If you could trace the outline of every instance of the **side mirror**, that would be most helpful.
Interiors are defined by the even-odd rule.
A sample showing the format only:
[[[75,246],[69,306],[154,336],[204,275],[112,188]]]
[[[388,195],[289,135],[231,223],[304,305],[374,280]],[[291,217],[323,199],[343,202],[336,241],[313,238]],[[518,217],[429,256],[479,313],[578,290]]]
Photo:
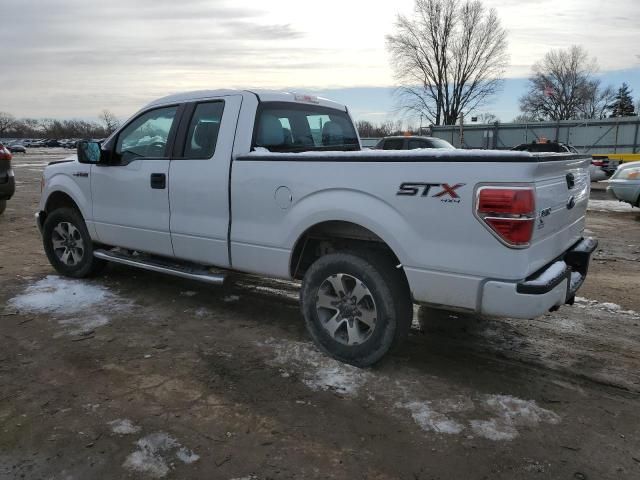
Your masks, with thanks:
[[[100,143],[92,141],[79,141],[77,145],[77,155],[79,163],[92,164],[96,164],[100,162],[101,158],[101,150]]]

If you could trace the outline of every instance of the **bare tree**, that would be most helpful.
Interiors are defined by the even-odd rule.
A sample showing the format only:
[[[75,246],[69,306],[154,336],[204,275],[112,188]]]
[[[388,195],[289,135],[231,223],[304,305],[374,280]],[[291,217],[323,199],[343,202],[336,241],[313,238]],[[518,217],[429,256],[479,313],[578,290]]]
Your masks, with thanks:
[[[0,135],[3,135],[7,131],[8,131],[14,127],[16,123],[16,120],[14,116],[8,113],[4,112],[0,112]]]
[[[117,118],[110,110],[104,109],[100,114],[99,118],[102,122],[104,126],[107,136],[114,132],[118,127],[120,122]]]
[[[487,124],[494,123],[499,121],[499,119],[495,114],[487,112],[478,115],[478,122],[482,124]]]
[[[563,120],[584,117],[592,118],[602,115],[602,112],[607,110],[609,93],[601,89],[600,83],[594,76],[598,69],[596,59],[590,58],[585,48],[578,46],[573,46],[564,50],[552,50],[546,54],[544,58],[533,66],[533,73],[529,80],[528,92],[520,99],[520,108],[522,112],[538,118],[550,120]]]
[[[515,117],[512,121],[514,123],[529,123],[541,121],[541,119],[530,114],[524,113]]]
[[[415,0],[415,16],[410,18],[398,14],[394,33],[386,37],[392,65],[399,87],[397,91],[400,109],[417,117],[424,117],[434,124],[454,124],[461,113],[469,113],[483,104],[500,89],[504,72],[508,61],[506,34],[494,9],[487,10],[479,0]]]
[[[616,97],[616,93],[613,87],[609,86],[602,88],[600,79],[595,79],[590,81],[585,91],[582,102],[578,105],[579,117],[583,119],[600,119],[607,118],[613,107]]]
[[[358,132],[361,137],[367,138],[374,137],[375,126],[370,122],[365,120],[361,120],[355,122],[356,127]]]

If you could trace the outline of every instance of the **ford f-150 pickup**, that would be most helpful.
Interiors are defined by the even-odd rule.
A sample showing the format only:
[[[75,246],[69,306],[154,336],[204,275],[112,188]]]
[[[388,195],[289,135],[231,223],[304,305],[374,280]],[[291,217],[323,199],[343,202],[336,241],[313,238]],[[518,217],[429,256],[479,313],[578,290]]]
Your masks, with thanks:
[[[424,149],[408,151],[363,151],[347,107],[324,99],[290,93],[222,90],[193,92],[165,97],[145,106],[103,143],[79,142],[77,159],[46,167],[37,219],[48,259],[59,273],[78,278],[96,274],[108,261],[221,285],[228,270],[302,281],[299,300],[309,333],[319,347],[334,358],[359,366],[372,365],[408,336],[414,303],[489,316],[533,318],[571,302],[584,280],[596,240],[582,236],[590,187],[588,169],[591,159],[572,154]]]

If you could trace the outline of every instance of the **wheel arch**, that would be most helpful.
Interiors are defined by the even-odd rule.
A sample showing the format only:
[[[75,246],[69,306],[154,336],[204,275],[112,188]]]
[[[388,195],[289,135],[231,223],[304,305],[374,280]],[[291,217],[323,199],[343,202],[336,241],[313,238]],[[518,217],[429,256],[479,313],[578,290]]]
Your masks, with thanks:
[[[378,253],[386,255],[397,265],[401,265],[401,261],[395,250],[379,235],[371,229],[355,222],[343,220],[326,220],[315,223],[304,230],[298,237],[291,252],[289,267],[291,278],[301,278],[313,261],[328,253],[340,251],[346,251],[363,250],[369,253]]]
[[[64,207],[74,208],[79,211],[85,221],[91,220],[91,204],[90,200],[82,189],[70,177],[65,174],[56,174],[46,180],[45,189],[42,194],[42,199],[40,205],[40,210],[47,214],[55,208]]]
[[[81,210],[77,202],[68,193],[61,190],[56,190],[51,192],[46,201],[44,205],[44,212],[47,214],[57,209],[62,208],[71,208],[77,210],[82,214]]]

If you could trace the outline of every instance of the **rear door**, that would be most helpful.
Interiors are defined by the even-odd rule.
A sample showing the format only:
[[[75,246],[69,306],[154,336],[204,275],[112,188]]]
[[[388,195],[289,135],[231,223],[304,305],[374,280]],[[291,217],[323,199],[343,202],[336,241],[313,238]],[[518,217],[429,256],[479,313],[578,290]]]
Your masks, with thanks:
[[[100,243],[167,256],[173,256],[169,227],[170,210],[168,190],[169,156],[181,111],[180,104],[152,109],[142,113],[125,126],[117,136],[111,163],[91,166],[91,184],[94,224]]]
[[[225,267],[229,266],[228,236],[230,223],[229,184],[233,146],[242,99],[242,95],[230,95],[189,104],[185,111],[170,164],[169,177],[170,228],[173,247],[176,257],[204,264]]]

